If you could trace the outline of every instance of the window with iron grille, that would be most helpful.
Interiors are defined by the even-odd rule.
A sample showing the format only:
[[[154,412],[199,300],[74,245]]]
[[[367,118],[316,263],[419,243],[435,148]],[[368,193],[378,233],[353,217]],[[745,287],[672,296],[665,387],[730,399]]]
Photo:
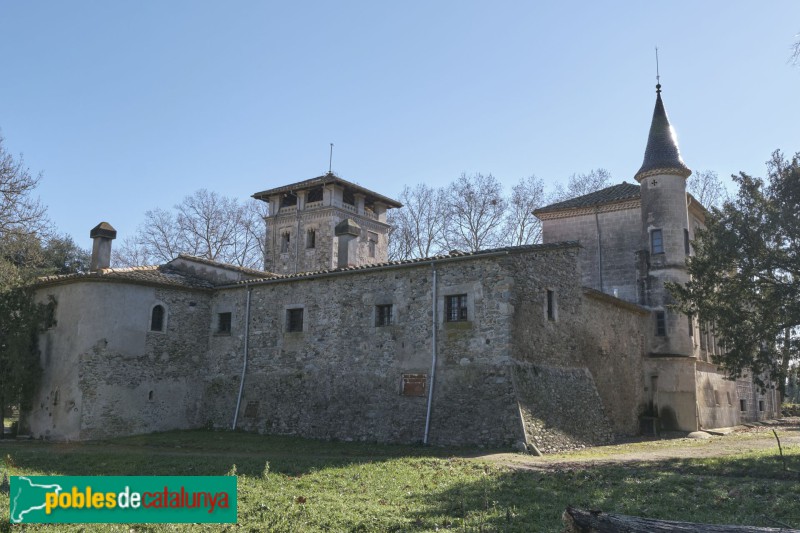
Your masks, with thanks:
[[[304,309],[300,308],[294,309],[287,309],[286,316],[286,332],[303,332],[303,319]]]
[[[218,334],[231,334],[232,314],[229,312],[224,312],[222,313],[218,313],[217,330]]]
[[[661,229],[655,229],[651,231],[651,254],[659,254],[664,253],[663,236]]]
[[[447,322],[468,321],[467,294],[462,294],[460,295],[446,296],[446,313],[445,318]]]
[[[392,307],[394,307],[391,304],[387,305],[376,305],[376,321],[375,326],[388,326],[392,324]]]

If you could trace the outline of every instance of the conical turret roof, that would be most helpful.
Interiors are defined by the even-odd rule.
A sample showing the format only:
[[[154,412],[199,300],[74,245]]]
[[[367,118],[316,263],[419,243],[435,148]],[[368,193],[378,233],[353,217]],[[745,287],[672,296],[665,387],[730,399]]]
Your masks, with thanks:
[[[692,172],[684,162],[681,157],[675,132],[669,122],[661,96],[661,85],[657,84],[657,96],[646,149],[642,166],[634,177],[638,182],[649,176],[657,174],[675,174],[688,177]]]

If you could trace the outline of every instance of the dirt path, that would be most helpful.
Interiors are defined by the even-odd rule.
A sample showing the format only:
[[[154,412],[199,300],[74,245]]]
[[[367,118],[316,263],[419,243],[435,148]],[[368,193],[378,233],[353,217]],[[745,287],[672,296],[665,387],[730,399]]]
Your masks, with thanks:
[[[601,446],[568,453],[538,457],[516,453],[504,453],[484,455],[479,458],[521,470],[550,470],[568,468],[589,468],[596,465],[631,463],[679,459],[721,457],[759,450],[772,449],[778,455],[778,447],[772,429],[776,430],[784,450],[800,447],[800,419],[795,419],[778,425],[749,428],[741,428],[727,435],[717,436],[702,440],[685,438],[654,440],[641,440],[629,443],[607,446]]]

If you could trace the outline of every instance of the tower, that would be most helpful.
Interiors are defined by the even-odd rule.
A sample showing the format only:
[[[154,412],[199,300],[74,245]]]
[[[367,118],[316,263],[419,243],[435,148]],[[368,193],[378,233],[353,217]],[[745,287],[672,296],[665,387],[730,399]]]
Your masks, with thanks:
[[[679,355],[692,356],[693,350],[690,329],[691,318],[670,309],[669,305],[674,302],[665,285],[667,282],[684,283],[689,279],[685,260],[690,252],[686,184],[691,171],[681,158],[675,133],[669,122],[661,96],[661,83],[656,85],[657,96],[643,163],[634,178],[641,184],[641,246],[638,255],[638,272],[639,302],[653,311],[652,333],[650,337],[650,353],[656,355]]]
[[[264,263],[264,269],[279,274],[290,274],[380,263],[388,260],[388,235],[390,227],[386,218],[388,209],[402,207],[400,203],[341,178],[329,171],[324,176],[256,193],[252,197],[269,203],[269,214],[266,218],[267,230]]]

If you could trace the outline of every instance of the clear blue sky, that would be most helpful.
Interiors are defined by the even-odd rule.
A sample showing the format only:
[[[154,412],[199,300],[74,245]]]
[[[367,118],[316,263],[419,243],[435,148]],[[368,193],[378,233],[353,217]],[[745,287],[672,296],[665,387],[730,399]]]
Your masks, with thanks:
[[[600,167],[610,170],[616,182],[631,181],[642,161],[655,95],[654,45],[659,47],[664,100],[686,162],[692,169],[763,174],[765,161],[776,147],[790,154],[800,149],[800,67],[788,65],[790,47],[800,29],[800,1],[753,1],[482,2],[460,1],[347,2],[187,1],[0,1],[0,128],[10,152],[23,155],[31,170],[45,173],[39,192],[58,228],[89,248],[88,230],[103,219],[117,227],[121,238],[133,233],[148,208],[170,206],[201,187],[242,198],[264,189],[316,176],[327,170],[329,142],[335,143],[333,168],[340,176],[393,197],[407,184],[445,185],[464,172],[494,173],[507,187],[533,173],[551,183]]]

